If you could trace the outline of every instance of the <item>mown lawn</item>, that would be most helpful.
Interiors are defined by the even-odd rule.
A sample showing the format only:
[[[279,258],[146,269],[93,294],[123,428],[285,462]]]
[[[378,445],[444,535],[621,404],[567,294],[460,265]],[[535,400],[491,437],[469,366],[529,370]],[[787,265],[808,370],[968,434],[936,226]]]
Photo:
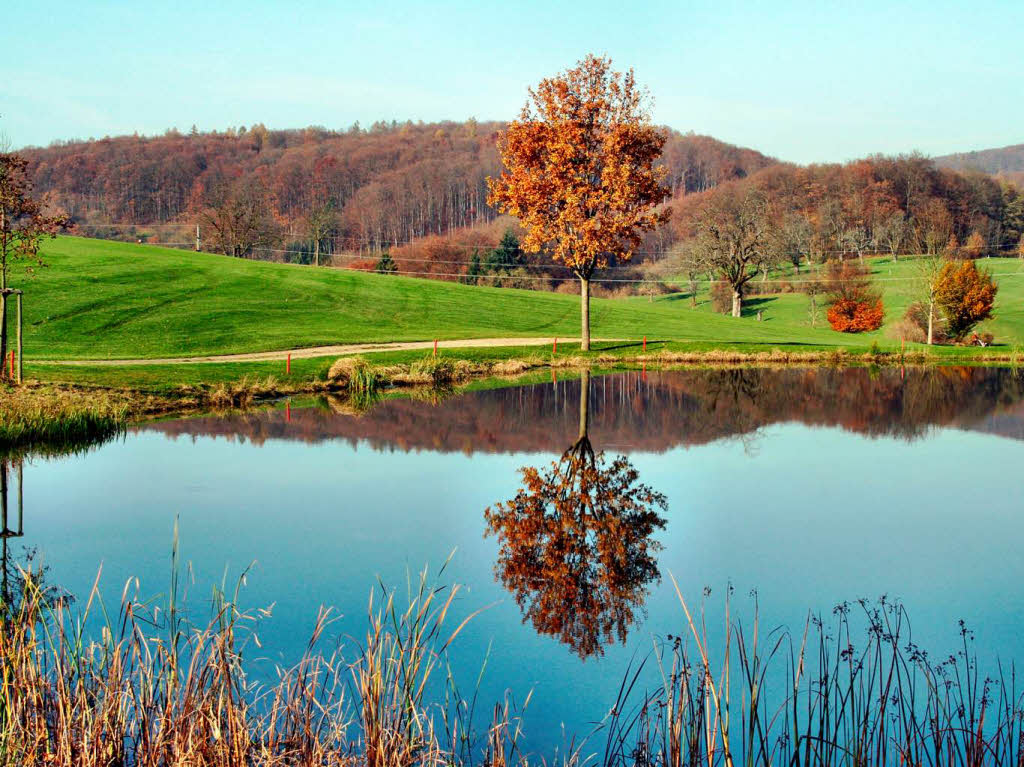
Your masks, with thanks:
[[[25,289],[26,359],[117,359],[267,351],[329,344],[485,337],[579,336],[579,300],[571,295],[482,287],[331,269],[264,263],[158,247],[63,236],[45,246],[44,255],[49,266],[28,279],[16,270],[14,284]],[[591,307],[595,337],[662,340],[675,347],[758,346],[868,348],[873,342],[886,349],[900,344],[883,330],[853,337],[829,330],[822,311],[816,328],[811,327],[806,296],[796,293],[748,300],[746,316],[739,320],[713,313],[704,292],[694,310],[687,295],[673,294],[655,298],[595,299]],[[983,262],[1001,281],[996,319],[988,324],[998,343],[1013,346],[1024,342],[1024,262],[1013,259],[993,259]],[[881,259],[870,262],[885,293],[887,324],[899,318],[913,295],[913,262]],[[231,366],[231,372],[268,372],[281,364]]]

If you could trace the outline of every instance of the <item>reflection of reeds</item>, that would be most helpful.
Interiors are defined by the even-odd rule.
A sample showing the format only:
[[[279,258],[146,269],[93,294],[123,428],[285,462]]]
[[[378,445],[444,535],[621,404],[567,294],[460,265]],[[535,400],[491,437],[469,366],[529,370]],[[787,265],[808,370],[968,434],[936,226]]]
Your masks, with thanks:
[[[433,587],[422,576],[402,605],[384,588],[370,600],[366,637],[349,658],[343,650],[326,656],[318,648],[334,619],[330,610],[320,610],[306,651],[295,667],[277,670],[276,682],[263,687],[246,674],[244,659],[259,650],[256,629],[265,612],[244,613],[218,592],[210,621],[198,627],[185,620],[175,578],[167,605],[156,610],[125,593],[120,610],[91,641],[82,627],[105,611],[94,587],[81,616],[71,616],[67,602],[50,598],[36,580],[28,576],[23,596],[0,612],[0,764],[93,767],[117,765],[366,765],[370,767],[411,767],[415,765],[524,765],[516,708],[507,703],[494,707],[491,724],[475,736],[471,728],[476,696],[460,697],[444,656],[471,616],[452,629],[445,627],[458,590]],[[951,765],[1021,764],[1024,710],[1012,670],[992,679],[981,677],[965,629],[959,654],[935,662],[913,644],[903,606],[889,601],[837,608],[830,622],[811,619],[799,634],[761,631],[756,610],[749,628],[726,611],[722,646],[712,644],[703,610],[695,612],[680,598],[687,625],[684,636],[668,638],[651,659],[662,671],[662,685],[651,694],[639,694],[642,663],[627,672],[600,737],[573,742],[558,763],[658,767],[733,765]],[[865,635],[853,628],[864,620]]]

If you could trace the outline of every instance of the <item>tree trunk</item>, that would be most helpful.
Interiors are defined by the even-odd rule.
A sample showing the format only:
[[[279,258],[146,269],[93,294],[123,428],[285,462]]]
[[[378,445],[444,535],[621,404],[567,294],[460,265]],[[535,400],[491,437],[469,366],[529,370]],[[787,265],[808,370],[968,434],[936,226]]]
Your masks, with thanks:
[[[934,303],[929,303],[929,310],[927,328],[927,345],[933,345],[933,333]]]
[[[581,287],[581,351],[590,351],[590,316],[589,309],[590,291],[589,278],[584,278],[580,277]]]
[[[733,289],[732,300],[732,316],[738,318],[742,316],[742,305],[743,299],[742,292],[737,289]]]
[[[581,374],[581,381],[579,429],[579,439],[582,440],[588,437],[589,415],[590,375],[590,370],[584,370]]]
[[[320,244],[318,237],[314,243],[314,264],[317,268],[320,266],[320,256],[319,258]]]
[[[7,295],[4,293],[0,293],[0,378],[5,378],[7,375],[7,359],[8,337],[7,308]]]

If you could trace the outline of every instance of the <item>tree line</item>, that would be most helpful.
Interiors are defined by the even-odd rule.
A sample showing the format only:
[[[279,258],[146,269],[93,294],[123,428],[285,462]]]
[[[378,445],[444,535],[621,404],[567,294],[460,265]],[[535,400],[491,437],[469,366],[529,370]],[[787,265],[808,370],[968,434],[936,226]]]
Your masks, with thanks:
[[[183,240],[186,228],[198,223],[203,231],[203,248],[248,257],[262,248],[285,252],[286,260],[316,262],[323,254],[337,251],[378,252],[427,236],[443,236],[492,221],[499,213],[488,201],[486,179],[501,171],[496,142],[504,123],[469,121],[424,123],[379,122],[364,130],[357,124],[342,132],[313,127],[297,130],[269,130],[261,124],[219,132],[171,131],[156,137],[126,136],[60,143],[22,151],[36,191],[90,236],[116,236],[130,225],[163,231],[162,241]],[[743,177],[773,163],[770,157],[705,137],[668,130],[662,159],[668,188],[678,194],[704,191],[725,180]],[[161,228],[169,224],[182,224],[179,229]]]

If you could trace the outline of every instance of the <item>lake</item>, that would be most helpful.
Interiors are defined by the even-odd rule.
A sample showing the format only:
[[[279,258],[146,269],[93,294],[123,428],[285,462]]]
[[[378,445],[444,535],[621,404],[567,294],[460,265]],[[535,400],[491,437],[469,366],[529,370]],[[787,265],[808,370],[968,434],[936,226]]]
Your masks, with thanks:
[[[108,607],[117,606],[125,581],[137,575],[142,594],[165,594],[170,580],[172,535],[178,520],[181,563],[189,563],[189,605],[203,617],[215,584],[230,585],[248,568],[242,607],[274,607],[259,629],[263,656],[287,664],[301,655],[321,604],[339,610],[330,639],[365,636],[367,599],[378,583],[401,588],[426,566],[435,574],[450,557],[441,582],[462,584],[451,625],[482,607],[457,640],[449,657],[462,689],[478,689],[484,709],[510,691],[520,703],[533,691],[525,716],[528,748],[549,753],[567,733],[585,733],[608,712],[628,667],[665,637],[689,631],[672,579],[692,608],[705,602],[712,634],[721,622],[726,591],[732,590],[732,615],[750,620],[756,591],[762,626],[802,630],[809,614],[829,616],[835,604],[884,596],[904,602],[913,624],[913,641],[939,655],[956,650],[961,619],[975,632],[975,648],[984,667],[1024,657],[1019,591],[1024,578],[1024,517],[1017,477],[1024,460],[1024,373],[997,369],[745,369],[567,375],[432,398],[385,398],[358,413],[340,399],[296,401],[257,411],[170,419],[141,424],[115,440],[73,456],[28,458],[23,466],[23,536],[4,539],[7,568],[33,548],[49,568],[47,578],[83,600],[102,565],[101,592]],[[532,525],[529,514],[543,503],[573,503],[572,482],[621,492],[612,515],[594,510],[584,531]],[[7,471],[8,528],[14,532],[18,469]],[[533,467],[531,493],[521,493],[523,467]],[[642,683],[658,682],[652,665]]]

